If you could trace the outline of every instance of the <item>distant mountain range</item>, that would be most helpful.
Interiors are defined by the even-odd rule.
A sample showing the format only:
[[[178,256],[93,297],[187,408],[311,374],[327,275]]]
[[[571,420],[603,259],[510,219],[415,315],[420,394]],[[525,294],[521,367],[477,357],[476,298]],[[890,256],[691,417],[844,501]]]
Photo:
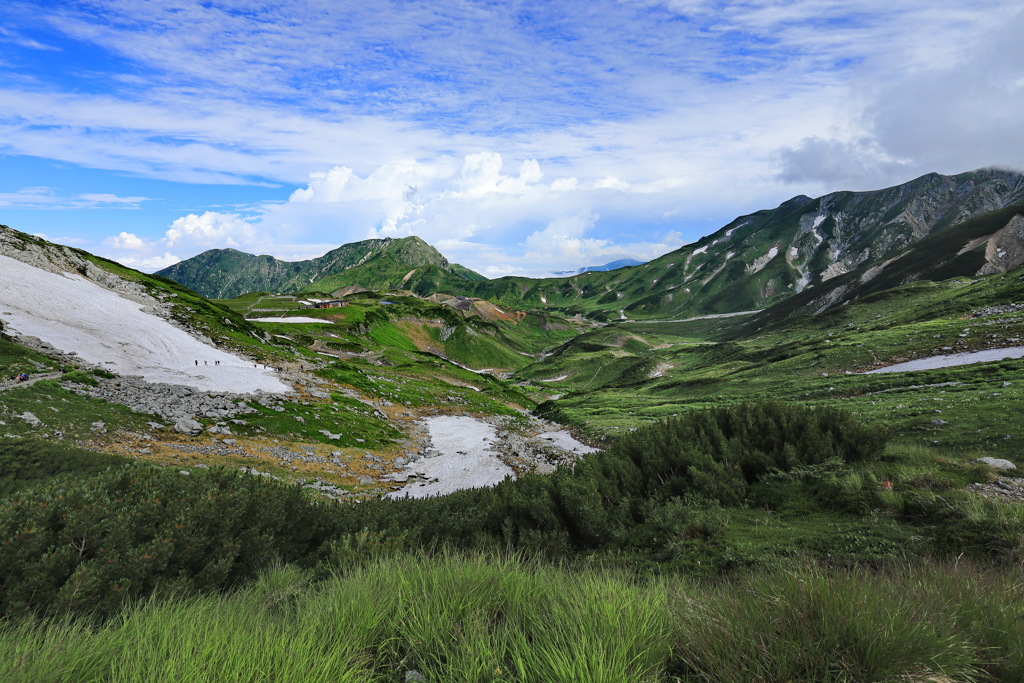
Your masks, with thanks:
[[[645,262],[628,258],[613,261],[599,266],[589,266],[583,267],[575,271],[559,271],[555,275],[566,276],[577,275],[586,272],[603,272],[615,270],[626,267],[641,265]]]
[[[209,297],[227,298],[251,291],[330,291],[355,284],[369,289],[402,288],[424,295],[438,293],[476,297],[519,308],[543,308],[605,320],[632,318],[674,318],[765,309],[789,300],[817,311],[883,287],[890,287],[914,280],[1004,271],[1024,261],[1021,233],[1024,219],[1024,175],[1007,170],[983,169],[951,176],[930,174],[891,188],[865,192],[836,192],[814,199],[799,195],[771,209],[740,217],[709,236],[642,265],[618,261],[565,277],[537,279],[510,276],[491,280],[449,261],[419,238],[369,240],[340,247],[317,259],[293,263],[231,250],[211,250],[158,272]]]

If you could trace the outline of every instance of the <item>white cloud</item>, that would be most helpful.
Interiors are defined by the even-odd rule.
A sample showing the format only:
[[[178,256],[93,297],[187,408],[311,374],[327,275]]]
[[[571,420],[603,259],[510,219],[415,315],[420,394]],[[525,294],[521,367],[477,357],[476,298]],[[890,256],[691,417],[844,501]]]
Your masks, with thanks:
[[[167,231],[163,242],[167,247],[190,248],[200,247],[209,248],[238,247],[252,245],[255,241],[256,232],[251,224],[235,214],[226,214],[208,211],[200,215],[192,214],[176,219]]]
[[[154,272],[175,264],[183,259],[175,255],[166,252],[161,255],[151,256],[140,258],[129,255],[123,256],[117,260],[128,267],[145,272]]]
[[[460,160],[447,155],[431,161],[400,160],[388,163],[362,176],[345,166],[311,174],[307,186],[293,190],[287,202],[264,205],[249,215],[211,211],[178,217],[159,238],[149,240],[127,232],[104,241],[108,256],[142,260],[143,255],[181,254],[186,257],[206,249],[229,247],[272,254],[283,259],[311,258],[342,244],[372,237],[401,237],[416,234],[443,251],[448,258],[482,272],[506,274],[517,272],[543,274],[626,257],[649,259],[685,243],[673,217],[663,218],[666,206],[677,206],[675,183],[607,183],[601,178],[581,181],[574,177],[546,179],[542,164],[529,158],[513,164],[514,172],[507,174],[501,154],[477,151]]]
[[[1024,110],[1024,86],[1019,78],[1024,69],[1024,46],[1019,39],[1024,27],[1024,11],[1019,6],[992,12],[935,12],[906,38],[859,68],[854,82],[861,95],[852,105],[850,127],[806,136],[796,144],[782,145],[779,156],[781,179],[795,183],[813,182],[827,189],[873,189],[931,172],[956,173],[984,166],[999,166],[1024,169],[1024,135],[1017,113]],[[928,32],[950,35],[952,29],[959,35],[956,40],[925,39]]]
[[[23,188],[14,192],[0,193],[0,206],[11,208],[21,208],[67,210],[91,209],[136,208],[143,202],[150,200],[145,197],[123,197],[107,193],[102,194],[86,193],[70,196],[62,196],[53,188],[40,186]]]
[[[597,214],[580,215],[561,217],[551,222],[542,230],[531,233],[525,240],[526,258],[544,265],[582,262],[601,255],[608,244],[608,240],[585,238],[585,233],[591,229],[599,218]]]
[[[124,197],[120,197],[114,194],[106,193],[87,193],[78,195],[78,199],[98,205],[108,204],[137,205],[145,201],[149,198],[136,196]]]
[[[235,214],[207,212],[200,215],[190,214],[174,220],[164,234],[156,239],[148,240],[130,232],[123,231],[102,241],[100,252],[104,255],[128,266],[148,272],[162,269],[207,249],[229,247],[244,249],[257,249],[261,244],[259,231],[245,219]]]
[[[112,249],[131,251],[142,251],[148,249],[149,245],[137,236],[131,233],[122,232],[106,241]]]

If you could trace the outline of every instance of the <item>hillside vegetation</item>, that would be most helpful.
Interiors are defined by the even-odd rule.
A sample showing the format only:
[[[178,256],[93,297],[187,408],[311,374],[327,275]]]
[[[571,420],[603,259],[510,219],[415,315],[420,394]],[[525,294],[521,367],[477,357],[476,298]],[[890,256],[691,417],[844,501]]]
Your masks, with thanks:
[[[0,239],[100,282],[111,274],[142,287],[181,326],[254,362],[278,366],[292,393],[221,398],[183,391],[175,400],[194,407],[195,426],[138,407],[138,383],[0,333],[0,371],[32,374],[34,383],[0,389],[0,666],[11,680],[258,680],[689,681],[738,680],[1019,681],[1023,675],[1019,568],[1024,558],[1024,490],[1020,480],[977,459],[993,455],[1024,467],[1020,454],[1024,358],[909,372],[865,373],[909,360],[1024,345],[1024,271],[1007,260],[1005,245],[1021,219],[1019,175],[989,171],[950,177],[933,175],[891,190],[800,198],[741,219],[704,240],[642,266],[549,280],[481,280],[447,263],[407,264],[420,244],[398,240],[337,254],[361,265],[213,301],[169,280],[5,230]],[[426,454],[422,423],[434,415],[476,416],[502,433],[517,475],[495,486],[424,499],[385,499],[401,487],[402,464]],[[603,451],[567,458],[529,440],[552,425],[568,425]],[[534,471],[515,455],[531,448],[547,466]],[[303,301],[338,297],[348,305],[315,310]],[[864,259],[855,235],[876,245]]]

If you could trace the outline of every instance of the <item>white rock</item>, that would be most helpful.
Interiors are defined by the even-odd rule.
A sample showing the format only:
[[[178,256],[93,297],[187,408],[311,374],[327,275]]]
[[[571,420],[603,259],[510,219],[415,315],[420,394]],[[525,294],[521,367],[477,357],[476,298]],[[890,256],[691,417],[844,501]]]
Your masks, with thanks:
[[[976,459],[975,462],[987,464],[998,470],[1012,470],[1016,469],[1016,465],[1008,460],[989,457],[981,457],[983,458]]]

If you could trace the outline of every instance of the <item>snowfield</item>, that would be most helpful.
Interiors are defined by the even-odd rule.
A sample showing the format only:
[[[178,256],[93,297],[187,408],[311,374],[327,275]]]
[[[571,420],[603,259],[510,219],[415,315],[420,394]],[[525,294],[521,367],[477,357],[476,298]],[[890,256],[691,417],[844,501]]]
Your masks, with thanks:
[[[598,452],[599,449],[585,445],[577,440],[567,431],[563,430],[555,431],[538,434],[537,438],[546,440],[561,449],[572,453],[585,454]]]
[[[83,361],[103,367],[119,374],[141,376],[148,382],[184,385],[203,391],[246,394],[259,391],[281,393],[291,390],[272,371],[255,367],[252,362],[205,344],[159,317],[143,311],[143,305],[124,298],[79,275],[51,273],[0,254],[0,319],[8,331],[37,338],[68,354],[77,354]]]
[[[973,352],[958,353],[934,356],[867,371],[862,374],[870,374],[915,371],[950,367],[1024,357],[1024,346],[1019,346]]]

